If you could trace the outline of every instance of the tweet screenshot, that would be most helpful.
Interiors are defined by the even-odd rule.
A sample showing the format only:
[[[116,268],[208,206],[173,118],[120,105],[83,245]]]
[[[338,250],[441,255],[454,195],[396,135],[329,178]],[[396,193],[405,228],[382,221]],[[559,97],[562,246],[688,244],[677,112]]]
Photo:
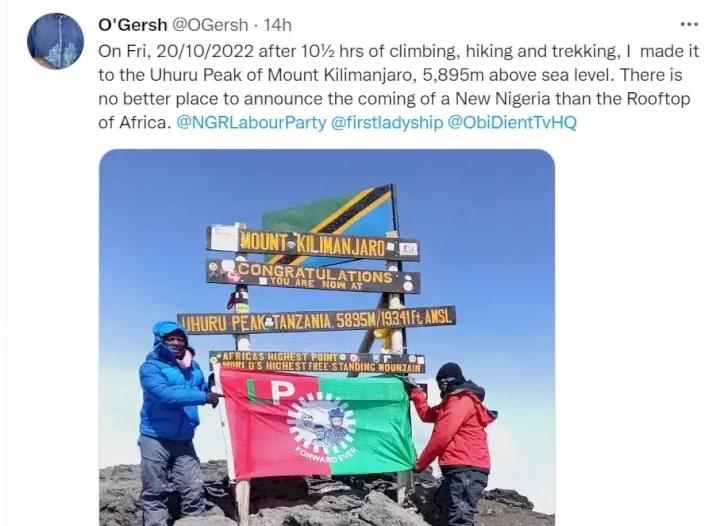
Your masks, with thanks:
[[[3,508],[9,526],[55,523],[82,526],[611,526],[714,524],[720,464],[715,427],[720,323],[720,171],[717,164],[720,27],[709,2],[483,2],[311,2],[6,0],[5,137],[3,331],[5,343]]]

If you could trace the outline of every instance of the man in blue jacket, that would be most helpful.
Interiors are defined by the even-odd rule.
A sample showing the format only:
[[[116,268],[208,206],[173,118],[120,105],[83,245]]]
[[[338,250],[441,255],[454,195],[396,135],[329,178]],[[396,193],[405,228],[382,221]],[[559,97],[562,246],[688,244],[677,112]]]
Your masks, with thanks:
[[[167,505],[169,475],[181,496],[181,512],[183,517],[201,517],[205,510],[204,487],[199,461],[193,443],[195,429],[199,424],[198,406],[209,403],[215,408],[219,402],[219,396],[211,391],[198,364],[193,360],[194,352],[188,345],[188,335],[184,327],[174,322],[162,321],[152,326],[155,339],[153,352],[149,353],[139,370],[140,380],[143,391],[143,404],[140,415],[140,435],[138,443],[141,455],[143,526],[167,526],[169,517]]]

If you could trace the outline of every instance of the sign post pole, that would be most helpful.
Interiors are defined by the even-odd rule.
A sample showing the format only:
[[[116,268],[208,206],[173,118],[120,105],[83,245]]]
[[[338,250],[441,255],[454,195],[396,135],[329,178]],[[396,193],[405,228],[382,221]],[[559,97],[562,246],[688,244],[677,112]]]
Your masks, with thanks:
[[[376,339],[374,333],[374,329],[371,328],[367,330],[360,345],[358,350],[358,354],[370,353],[372,346]],[[380,298],[378,302],[377,307],[379,309],[388,307],[388,299],[386,294],[381,294]],[[360,374],[357,372],[349,372],[347,377],[356,377]]]
[[[397,502],[402,505],[408,491],[412,486],[412,471],[402,471],[396,473],[397,487]],[[406,352],[404,345],[403,329],[392,329],[390,335],[390,342],[391,344],[389,352],[393,354],[405,354]],[[388,305],[390,309],[399,309],[403,308],[402,296],[399,294],[389,294],[388,299]],[[399,264],[397,261],[387,261],[386,266],[387,270],[393,272],[397,272]],[[398,233],[395,231],[387,233],[387,238],[398,238]]]
[[[248,526],[249,522],[250,486],[250,480],[245,479],[235,481],[235,498],[238,516],[238,522],[240,526]],[[245,313],[249,311],[249,300],[248,287],[244,285],[236,285],[235,290],[234,307],[235,313]],[[250,337],[246,334],[237,334],[235,337],[235,346],[237,351],[250,351]],[[247,262],[247,254],[239,252],[236,255],[236,262]],[[235,226],[239,231],[246,228],[245,223],[236,223]],[[235,473],[229,474],[231,480],[234,479]]]

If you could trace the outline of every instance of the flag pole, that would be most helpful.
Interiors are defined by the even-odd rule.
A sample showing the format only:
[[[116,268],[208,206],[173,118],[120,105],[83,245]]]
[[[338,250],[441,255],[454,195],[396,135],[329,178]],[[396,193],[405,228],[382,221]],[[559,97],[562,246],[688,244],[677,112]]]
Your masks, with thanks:
[[[235,482],[235,473],[234,458],[232,448],[232,441],[228,425],[227,409],[225,404],[225,400],[221,380],[221,375],[222,363],[211,364],[212,370],[215,380],[214,392],[221,395],[218,406],[220,417],[226,456],[228,476],[231,487]]]

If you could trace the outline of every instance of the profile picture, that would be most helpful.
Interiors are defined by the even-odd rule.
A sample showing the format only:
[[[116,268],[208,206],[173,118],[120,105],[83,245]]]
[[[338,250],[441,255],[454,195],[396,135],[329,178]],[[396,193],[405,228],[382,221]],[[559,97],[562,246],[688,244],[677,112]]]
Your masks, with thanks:
[[[60,13],[51,13],[39,17],[30,28],[27,39],[28,51],[35,62],[46,69],[64,69],[74,64],[81,56],[84,46],[84,39],[82,31],[77,22],[70,16]]]

